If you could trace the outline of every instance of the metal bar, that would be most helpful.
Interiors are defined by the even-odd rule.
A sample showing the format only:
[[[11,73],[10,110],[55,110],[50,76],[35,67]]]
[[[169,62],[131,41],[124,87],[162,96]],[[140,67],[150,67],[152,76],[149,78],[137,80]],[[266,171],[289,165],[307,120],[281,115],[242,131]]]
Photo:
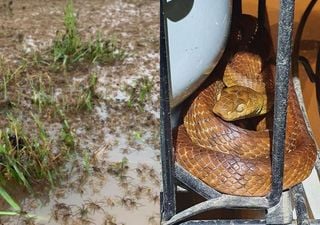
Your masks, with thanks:
[[[236,17],[241,15],[242,13],[242,0],[233,0],[233,17]]]
[[[264,220],[209,220],[191,220],[193,221],[189,221],[185,222],[179,224],[182,225],[246,225],[244,224],[253,225],[257,225],[266,224],[266,221]],[[320,220],[318,219],[314,219],[316,220],[310,220],[310,225],[318,225],[320,224]],[[290,225],[297,225],[296,221],[292,221],[294,222],[287,224]]]
[[[272,149],[272,179],[271,192],[268,197],[270,206],[276,205],[280,200],[282,192],[283,178],[284,156],[286,121],[288,89],[289,79],[289,74],[291,66],[291,58],[292,48],[291,46],[293,25],[294,7],[294,0],[280,0],[280,11],[278,31],[278,44],[276,64],[275,94],[274,105],[274,122],[273,126]]]
[[[302,16],[300,20],[300,22],[297,29],[296,34],[294,41],[293,53],[292,68],[293,75],[296,76],[298,75],[298,61],[300,46],[301,41],[303,33],[304,28],[307,20],[313,8],[317,1],[318,0],[311,0],[305,11]]]
[[[315,72],[313,72],[308,60],[304,57],[303,56],[299,56],[300,46],[304,28],[307,21],[314,7],[317,2],[317,0],[311,0],[302,16],[299,24],[297,30],[294,42],[293,58],[292,71],[294,75],[294,76],[298,76],[299,68],[299,61],[303,65],[308,76],[310,80],[310,81],[314,83],[316,87],[316,93],[318,109],[318,113],[320,114],[320,75],[319,71],[320,65],[320,49],[319,47],[318,52],[316,66]]]
[[[222,194],[219,192],[210,187],[203,182],[186,171],[186,170],[176,163],[175,168],[175,174],[177,179],[189,188],[199,194],[203,197],[207,199],[210,199],[220,197]]]
[[[266,0],[259,0],[258,9],[258,22],[259,26],[265,26],[266,24],[266,14],[267,16],[266,7]]]
[[[164,0],[161,0],[160,3],[160,143],[161,155],[162,171],[163,189],[163,193],[161,213],[161,219],[165,221],[169,220],[175,213],[176,207],[175,190],[175,186],[173,173],[174,171],[173,167],[174,163],[172,149],[172,138],[170,116],[170,92],[169,83],[170,79],[169,74],[169,65],[167,51],[168,50],[166,40],[166,20],[164,15],[163,6]]]
[[[222,196],[214,199],[211,199],[197,204],[182,211],[175,215],[169,220],[161,224],[164,225],[171,225],[175,224],[200,213],[206,212],[210,210],[216,209],[227,208],[251,208],[255,207],[257,209],[265,208],[265,209],[269,207],[269,203],[267,199],[262,197],[245,197],[225,195],[220,195]]]
[[[290,191],[283,191],[280,202],[276,205],[272,207],[267,209],[267,213],[265,219],[267,224],[288,224],[292,222],[293,218],[293,209],[291,195]]]
[[[304,189],[301,183],[292,188],[292,192],[294,203],[295,201],[295,206],[297,217],[297,225],[309,225],[310,223],[306,205],[305,195],[306,197]]]
[[[253,225],[257,225],[266,224],[266,221],[264,220],[209,220],[211,221],[205,220],[192,220],[194,221],[189,221],[179,224],[182,225],[246,225],[244,224]]]

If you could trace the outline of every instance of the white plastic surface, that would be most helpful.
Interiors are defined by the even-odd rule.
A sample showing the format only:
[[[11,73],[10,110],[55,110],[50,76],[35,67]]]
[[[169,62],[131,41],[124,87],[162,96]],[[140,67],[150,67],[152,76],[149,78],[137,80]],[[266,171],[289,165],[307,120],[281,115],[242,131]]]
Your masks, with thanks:
[[[176,105],[185,99],[191,93],[196,89],[212,70],[219,60],[223,52],[228,37],[231,18],[232,5],[230,0],[194,0],[193,8],[187,16],[178,22],[167,21],[168,27],[169,52],[171,79],[172,97],[172,106]]]

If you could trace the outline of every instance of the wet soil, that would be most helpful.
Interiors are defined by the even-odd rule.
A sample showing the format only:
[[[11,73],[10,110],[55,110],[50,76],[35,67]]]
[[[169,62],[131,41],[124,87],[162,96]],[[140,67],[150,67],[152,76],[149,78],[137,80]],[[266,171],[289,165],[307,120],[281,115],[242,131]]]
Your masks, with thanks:
[[[67,72],[53,73],[37,68],[31,68],[14,82],[8,92],[12,100],[18,103],[11,113],[23,120],[26,129],[33,130],[29,122],[30,112],[39,113],[30,100],[32,92],[29,81],[37,81],[40,77],[55,99],[74,101],[79,94],[79,89],[85,85],[89,75],[94,73],[98,76],[95,91],[94,107],[91,112],[71,110],[66,116],[76,137],[77,149],[82,154],[76,154],[65,164],[65,178],[52,190],[34,186],[35,190],[45,190],[40,197],[34,197],[19,188],[7,190],[21,203],[24,210],[37,216],[35,220],[27,220],[23,218],[1,218],[0,222],[6,224],[159,224],[159,191],[160,186],[159,137],[159,61],[158,18],[159,3],[154,0],[143,1],[135,0],[94,0],[90,1],[73,1],[77,15],[79,32],[83,40],[89,40],[99,33],[102,37],[115,38],[127,55],[123,61],[108,65],[98,65],[82,66]],[[5,1],[0,1],[0,54],[6,62],[14,67],[22,58],[37,51],[41,52],[50,47],[58,31],[63,29],[63,12],[66,1],[29,1]],[[138,107],[127,106],[130,99],[127,87],[134,86],[140,78],[149,80],[153,85],[143,104]],[[41,118],[52,140],[56,137],[61,125],[52,115],[49,109],[42,109]],[[90,162],[85,171],[84,167],[85,161],[82,157],[90,154]],[[1,129],[6,126],[4,112],[0,116]],[[114,166],[123,166],[121,171],[113,171]],[[20,95],[16,91],[17,87],[21,88]]]

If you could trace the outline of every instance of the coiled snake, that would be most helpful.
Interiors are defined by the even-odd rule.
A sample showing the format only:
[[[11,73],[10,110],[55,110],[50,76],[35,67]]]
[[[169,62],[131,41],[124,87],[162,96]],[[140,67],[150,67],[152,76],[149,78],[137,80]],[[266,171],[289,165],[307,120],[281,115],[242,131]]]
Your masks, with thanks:
[[[271,188],[271,147],[272,128],[271,124],[274,80],[274,63],[266,57],[265,46],[271,46],[271,39],[261,37],[266,35],[266,32],[258,32],[257,20],[249,16],[241,16],[236,37],[241,40],[238,44],[236,52],[232,55],[224,71],[224,82],[216,80],[201,92],[193,101],[184,118],[184,123],[178,128],[175,141],[175,151],[176,161],[188,171],[210,186],[221,192],[233,195],[246,196],[266,196]],[[287,189],[299,183],[308,177],[313,167],[316,157],[316,148],[313,140],[308,133],[292,83],[290,81],[289,86],[286,128],[284,176],[283,189]],[[266,116],[257,126],[257,130],[249,129],[227,121],[234,120],[235,116],[241,119],[267,113],[271,116]],[[251,89],[257,90],[261,96],[251,95]],[[249,111],[250,105],[259,101],[259,104]],[[225,84],[229,86],[236,86],[223,91]],[[249,120],[249,124],[253,123],[249,118],[240,121]],[[241,90],[250,88],[249,92]],[[232,98],[230,96],[236,97],[238,102]],[[242,23],[242,30],[238,31]],[[238,86],[247,86],[243,88]]]

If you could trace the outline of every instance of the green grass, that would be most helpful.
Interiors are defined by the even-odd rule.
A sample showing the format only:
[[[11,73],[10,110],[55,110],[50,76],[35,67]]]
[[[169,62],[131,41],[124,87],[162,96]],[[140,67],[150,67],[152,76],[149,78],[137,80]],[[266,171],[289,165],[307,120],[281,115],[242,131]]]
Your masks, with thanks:
[[[31,134],[25,131],[21,121],[11,115],[8,115],[8,126],[6,129],[0,130],[0,157],[2,160],[0,165],[0,169],[4,180],[13,180],[23,185],[29,192],[33,191],[31,187],[33,183],[48,183],[52,185],[57,180],[59,172],[59,166],[61,162],[68,153],[68,149],[61,148],[58,155],[53,154],[52,149],[52,141],[51,141],[43,123],[39,118],[39,117],[32,114],[33,122],[37,129]]]
[[[82,161],[83,167],[85,172],[89,174],[91,173],[91,157],[88,151],[84,151],[82,155],[83,160]]]
[[[92,111],[94,107],[94,98],[98,97],[95,94],[95,88],[97,81],[97,75],[94,73],[93,73],[89,75],[88,82],[88,86],[83,89],[81,94],[77,102],[77,108],[80,109],[90,111]]]
[[[19,65],[11,66],[6,63],[4,58],[0,58],[0,105],[4,99],[12,101],[15,108],[3,111],[1,118],[6,125],[4,128],[0,128],[0,184],[5,188],[8,183],[18,184],[25,187],[30,193],[34,191],[32,187],[42,185],[46,188],[55,186],[62,176],[62,165],[70,156],[70,152],[77,147],[77,139],[69,120],[70,114],[80,113],[79,110],[92,111],[96,100],[95,88],[97,83],[97,74],[93,73],[89,74],[86,86],[79,91],[73,91],[55,100],[52,93],[55,87],[66,84],[70,81],[69,77],[63,81],[58,77],[70,73],[56,73],[62,70],[66,72],[79,66],[87,67],[93,64],[110,64],[124,59],[127,53],[119,47],[119,40],[113,37],[105,37],[100,33],[92,37],[87,41],[83,41],[79,32],[75,10],[72,0],[68,0],[64,12],[64,29],[56,35],[52,46],[46,51],[26,53],[22,57]],[[0,197],[8,203],[12,210],[0,211],[0,215],[22,215],[22,210],[0,185]],[[109,172],[120,178],[124,177],[128,169],[126,157],[121,162],[110,165]],[[52,140],[46,126],[53,121],[60,121],[61,127],[56,138]],[[93,168],[90,168],[92,157],[88,152],[83,152],[82,157],[84,172],[90,173]],[[30,115],[20,104],[26,101],[32,104]],[[138,99],[142,101],[147,98],[144,93],[149,91],[142,88],[142,93]],[[20,116],[15,115],[21,110]],[[54,153],[53,149],[60,149]],[[74,97],[75,92],[79,95]],[[49,79],[43,75],[47,74]]]
[[[15,216],[20,215],[21,211],[21,209],[20,207],[10,195],[0,186],[0,197],[5,200],[5,202],[13,209],[10,211],[0,211],[0,216]]]
[[[103,39],[99,33],[96,38],[88,42],[84,42],[81,38],[77,26],[77,17],[76,19],[73,3],[71,0],[68,0],[64,13],[64,24],[65,30],[63,33],[59,32],[53,43],[52,50],[53,61],[55,66],[59,68],[60,66],[65,69],[69,69],[74,65],[84,61],[91,63],[98,63],[103,64],[108,63],[112,63],[118,60],[123,60],[126,55],[124,51],[118,47],[117,41],[114,39]]]
[[[39,112],[41,113],[43,109],[44,108],[55,103],[53,98],[47,91],[48,88],[45,87],[45,85],[40,76],[39,81],[37,85],[35,85],[31,83],[32,96],[31,97],[32,103],[37,106]]]
[[[53,48],[53,58],[55,63],[59,61],[60,62],[61,62],[64,67],[71,62],[74,61],[75,56],[81,46],[81,41],[76,25],[76,19],[74,11],[73,2],[70,0],[68,0],[67,4],[64,11],[64,25],[66,30],[64,34],[59,34],[57,39],[54,41]]]
[[[107,168],[107,172],[112,175],[120,179],[121,180],[125,179],[129,168],[128,164],[128,160],[125,156],[120,162],[111,163]]]
[[[22,210],[18,203],[14,200],[2,186],[0,186],[0,198],[2,198],[11,208],[11,210],[0,210],[0,217],[3,216],[22,216],[28,219],[33,219],[37,216],[28,213]]]
[[[23,63],[15,69],[14,69],[6,63],[4,58],[2,57],[0,57],[0,73],[2,77],[2,78],[0,81],[0,92],[4,92],[3,93],[2,99],[7,100],[9,99],[8,92],[8,86],[15,80],[16,80],[21,73],[26,68],[26,64],[24,63]]]
[[[69,124],[67,120],[68,119],[63,119],[62,125],[62,129],[60,134],[63,142],[69,149],[74,150],[75,146],[75,136],[71,129]]]
[[[88,60],[89,62],[94,63],[102,63],[100,64],[112,63],[115,61],[119,61],[123,60],[126,56],[126,55],[125,51],[119,48],[118,47],[118,41],[114,38],[113,38],[106,40],[101,37],[101,34],[98,34],[96,38],[96,39],[90,41],[83,46],[84,58]]]
[[[146,103],[150,98],[151,93],[153,85],[153,81],[152,81],[146,77],[144,77],[136,80],[135,80],[134,84],[125,88],[126,91],[129,95],[130,96],[128,101],[127,103],[129,107],[133,107],[138,108],[141,112]]]
[[[62,124],[62,128],[60,132],[60,138],[65,147],[68,149],[68,153],[70,150],[74,150],[74,149],[76,145],[75,135],[72,130],[70,126],[67,118],[64,112],[60,107],[56,107],[56,112],[57,112]]]

